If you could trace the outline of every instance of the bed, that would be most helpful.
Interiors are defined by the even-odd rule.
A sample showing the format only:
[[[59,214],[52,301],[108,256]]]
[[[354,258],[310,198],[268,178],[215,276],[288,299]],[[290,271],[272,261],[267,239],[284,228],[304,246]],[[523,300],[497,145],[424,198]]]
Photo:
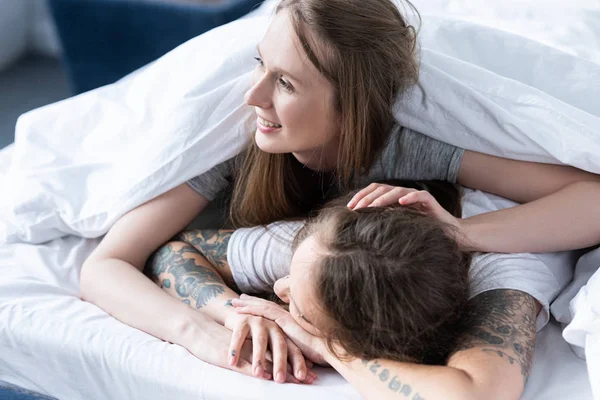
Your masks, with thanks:
[[[230,121],[246,117],[239,109],[227,106],[240,101],[238,81],[199,70],[193,73],[204,75],[206,80],[183,93],[177,90],[190,86],[180,74],[180,84],[145,91],[143,100],[131,94],[145,79],[153,83],[163,67],[175,68],[182,56],[193,65],[190,55],[204,39],[200,38],[115,85],[27,114],[18,123],[16,144],[0,151],[0,187],[5,188],[0,211],[0,341],[0,380],[61,399],[161,399],[184,398],[249,400],[271,398],[360,399],[358,393],[331,369],[316,369],[320,379],[313,385],[278,384],[255,379],[203,363],[179,346],[167,343],[119,322],[94,305],[79,300],[79,269],[110,224],[127,210],[203,171],[188,154],[205,147],[223,126],[242,128]],[[475,137],[474,131],[493,129],[489,121],[464,121],[462,135],[452,136],[457,145],[517,158],[568,163],[600,173],[600,161],[585,154],[600,154],[600,112],[567,101],[568,96],[594,89],[596,82],[565,92],[558,86],[551,88],[537,78],[508,76],[501,83],[518,82],[525,86],[510,90],[527,94],[529,118],[523,119],[516,109],[510,136]],[[586,361],[578,357],[561,335],[562,325],[554,320],[538,334],[533,369],[522,399],[539,400],[563,398],[587,400],[593,398]],[[225,88],[212,115],[217,115],[196,143],[149,131],[145,140],[161,140],[165,148],[160,154],[153,154],[145,147],[144,159],[136,159],[139,168],[127,169],[123,155],[137,144],[134,137],[123,130],[136,131],[149,124],[162,126],[158,109],[144,102],[158,95],[167,110],[163,117],[176,126],[187,126],[188,120],[170,115],[180,97],[190,109],[207,99],[200,94],[215,96],[221,86]],[[125,120],[114,105],[126,101],[130,117],[125,128],[86,130],[99,121],[88,116],[104,112],[102,121],[115,117],[115,124]],[[569,66],[600,77],[597,55],[587,47],[587,57],[568,58]],[[495,111],[514,108],[498,99],[498,91],[485,98],[470,85],[462,85],[463,98],[474,92],[480,106],[493,104]],[[426,73],[420,89],[439,82],[446,74],[435,75],[436,59],[424,45]],[[226,159],[241,146],[234,134],[226,149],[211,148],[210,162],[218,162],[213,153]],[[101,201],[64,203],[66,195],[77,189],[87,199],[96,192],[105,194]],[[554,138],[566,133],[581,146],[564,148]],[[413,116],[409,106],[403,118],[417,130],[424,123]],[[489,86],[500,80],[499,67],[481,83]],[[528,133],[529,122],[550,119],[534,133]],[[232,67],[226,72],[237,77],[247,72],[243,67]],[[439,0],[436,5],[451,10],[459,3]],[[118,137],[122,149],[116,152],[110,142]],[[481,70],[481,61],[469,60],[475,71]],[[451,121],[428,115],[441,126]],[[248,19],[239,29],[246,32],[253,22]],[[550,52],[544,47],[531,47],[530,51]],[[75,144],[66,151],[67,137]],[[460,82],[459,73],[447,81]],[[261,12],[267,13],[272,2],[265,5]],[[538,106],[547,113],[533,114]],[[545,140],[537,140],[535,134],[544,135]],[[140,175],[151,168],[151,175]],[[231,28],[224,27],[212,36]]]
[[[271,398],[302,399],[308,398],[347,399],[361,398],[335,371],[323,368],[317,370],[320,379],[313,385],[278,384],[251,378],[207,364],[195,358],[179,346],[163,342],[117,321],[98,308],[79,299],[78,282],[80,265],[99,240],[68,236],[41,245],[25,244],[11,244],[0,247],[0,267],[3,272],[0,282],[0,305],[1,337],[0,380],[61,399],[128,399],[133,398],[156,399],[188,398],[209,399],[241,399],[246,400]],[[536,348],[533,368],[523,399],[547,400],[562,398],[587,400],[592,398],[585,361],[577,357],[562,337],[560,325],[554,320],[540,332]],[[11,157],[12,148],[0,150],[0,173],[4,173]]]

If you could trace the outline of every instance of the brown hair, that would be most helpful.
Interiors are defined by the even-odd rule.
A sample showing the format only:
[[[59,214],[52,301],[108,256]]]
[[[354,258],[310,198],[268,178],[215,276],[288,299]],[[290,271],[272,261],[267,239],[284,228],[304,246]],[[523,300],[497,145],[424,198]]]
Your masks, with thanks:
[[[349,187],[357,174],[362,174],[368,169],[387,140],[393,123],[392,107],[397,95],[402,93],[417,81],[418,73],[415,29],[406,22],[395,3],[390,0],[281,0],[275,11],[289,10],[296,36],[308,58],[332,84],[335,90],[334,105],[340,116],[340,144],[339,155],[334,173],[340,189]],[[259,149],[253,139],[237,171],[230,209],[230,219],[237,227],[263,225],[277,220],[296,217],[310,211],[298,206],[303,195],[298,180],[291,167],[293,154],[270,154]]]
[[[323,334],[329,349],[340,358],[351,356],[369,360],[378,358],[443,365],[464,329],[463,316],[467,307],[469,254],[460,251],[450,228],[434,218],[405,207],[381,207],[365,208],[353,211],[342,205],[333,205],[325,208],[302,232],[298,240],[314,233],[324,252],[315,271],[315,302],[325,316],[318,327]],[[446,205],[455,210],[460,209],[457,189],[448,183],[424,183],[438,192],[446,193],[447,199],[455,199]],[[346,196],[342,202],[349,200]]]

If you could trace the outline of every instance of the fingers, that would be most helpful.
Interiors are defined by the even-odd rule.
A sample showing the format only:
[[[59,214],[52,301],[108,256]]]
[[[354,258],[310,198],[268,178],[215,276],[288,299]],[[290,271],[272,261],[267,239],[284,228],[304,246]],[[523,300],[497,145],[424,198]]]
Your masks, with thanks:
[[[265,365],[266,365],[265,352],[266,354],[268,343],[268,333],[263,324],[258,320],[251,326],[251,330],[253,347],[253,352],[252,363],[254,376],[259,378],[263,377]]]
[[[387,185],[381,185],[374,190],[370,193],[362,198],[352,209],[358,209],[362,208],[367,207],[374,201],[386,193],[393,189],[392,187]]]
[[[417,191],[413,189],[401,187],[395,187],[387,192],[388,193],[383,194],[372,202],[368,207],[382,207],[391,205],[399,203],[399,199],[408,194]]]
[[[239,372],[245,375],[252,376],[253,376],[253,373],[252,364],[246,360],[242,358],[240,358],[237,363],[236,365],[232,366],[230,364],[229,368],[237,372]]]
[[[416,190],[411,188],[397,187],[384,184],[379,184],[375,183],[368,186],[356,194],[347,206],[352,209],[358,209],[366,207],[381,207],[395,204],[404,196],[412,192],[416,192]]]
[[[431,202],[433,198],[429,192],[425,191],[415,191],[405,195],[398,200],[401,205],[411,205],[420,203],[424,205],[431,206]]]
[[[252,363],[248,361],[251,357],[252,351],[251,349],[252,345],[249,340],[245,340],[242,348],[238,356],[238,360],[236,366],[229,366],[229,368],[237,372],[250,376],[254,376],[253,365]],[[267,363],[267,371],[265,371],[262,378],[268,380],[272,379],[272,374],[269,372],[272,371],[272,364]]]
[[[381,184],[373,183],[361,190],[357,193],[354,196],[347,205],[348,208],[354,209],[358,204],[360,202],[367,196],[369,195],[382,186]]]
[[[286,313],[282,308],[261,299],[255,300],[249,296],[231,300],[232,304],[235,308],[237,312],[258,316],[274,321]]]
[[[300,381],[304,381],[307,377],[307,368],[304,356],[298,347],[288,338],[286,338],[287,350],[287,355],[288,359],[292,366],[294,376]]]
[[[287,369],[287,363],[288,347],[284,336],[278,328],[275,326],[269,329],[269,336],[273,358],[273,375],[276,382],[282,383],[286,381]]]
[[[242,347],[244,344],[248,335],[250,328],[248,324],[243,324],[235,327],[231,337],[231,340],[229,348],[229,365],[233,366],[237,365],[238,361],[240,358]]]

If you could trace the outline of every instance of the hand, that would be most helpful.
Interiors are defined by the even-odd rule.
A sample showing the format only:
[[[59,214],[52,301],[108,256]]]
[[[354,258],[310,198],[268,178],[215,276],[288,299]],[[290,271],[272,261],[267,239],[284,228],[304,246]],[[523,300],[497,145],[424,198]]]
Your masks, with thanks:
[[[432,195],[427,191],[387,185],[383,184],[373,183],[360,191],[354,196],[347,206],[353,210],[365,207],[382,207],[394,204],[399,204],[405,206],[409,206],[426,214],[434,217],[443,222],[460,229],[462,220],[455,217],[442,207]]]
[[[309,360],[321,365],[327,365],[325,358],[327,350],[324,341],[320,338],[311,334],[301,327],[293,318],[290,313],[275,303],[251,296],[243,295],[238,299],[233,299],[232,303],[238,313],[259,316],[263,317],[276,323]]]
[[[225,326],[233,332],[229,349],[230,358],[228,363],[234,367],[238,361],[249,333],[252,338],[253,351],[252,364],[254,376],[261,378],[265,372],[263,367],[267,361],[267,345],[270,345],[272,356],[274,380],[281,383],[285,382],[300,383],[312,383],[316,378],[316,374],[308,368],[301,351],[290,339],[285,336],[278,325],[274,322],[259,316],[245,315],[234,312],[225,317]],[[292,365],[288,365],[288,358]]]
[[[177,343],[181,345],[196,357],[201,360],[217,366],[235,371],[249,376],[253,376],[252,359],[252,343],[246,340],[237,355],[237,361],[235,365],[229,364],[229,346],[232,335],[231,331],[203,314],[192,310],[188,315],[189,317],[183,325],[182,330],[182,337]],[[268,380],[272,378],[272,364],[268,362],[265,367],[266,371],[261,377]]]

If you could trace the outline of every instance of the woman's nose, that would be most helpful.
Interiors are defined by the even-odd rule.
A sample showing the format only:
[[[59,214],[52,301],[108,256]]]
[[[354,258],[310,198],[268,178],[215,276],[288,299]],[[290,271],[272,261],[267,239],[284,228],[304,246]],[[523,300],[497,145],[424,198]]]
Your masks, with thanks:
[[[285,303],[289,303],[289,280],[287,276],[276,281],[274,287],[274,291],[277,296]]]
[[[247,105],[267,109],[271,107],[272,103],[272,99],[271,99],[273,91],[272,87],[268,80],[268,75],[260,71],[255,71],[253,76],[251,88],[245,93],[244,100]]]

